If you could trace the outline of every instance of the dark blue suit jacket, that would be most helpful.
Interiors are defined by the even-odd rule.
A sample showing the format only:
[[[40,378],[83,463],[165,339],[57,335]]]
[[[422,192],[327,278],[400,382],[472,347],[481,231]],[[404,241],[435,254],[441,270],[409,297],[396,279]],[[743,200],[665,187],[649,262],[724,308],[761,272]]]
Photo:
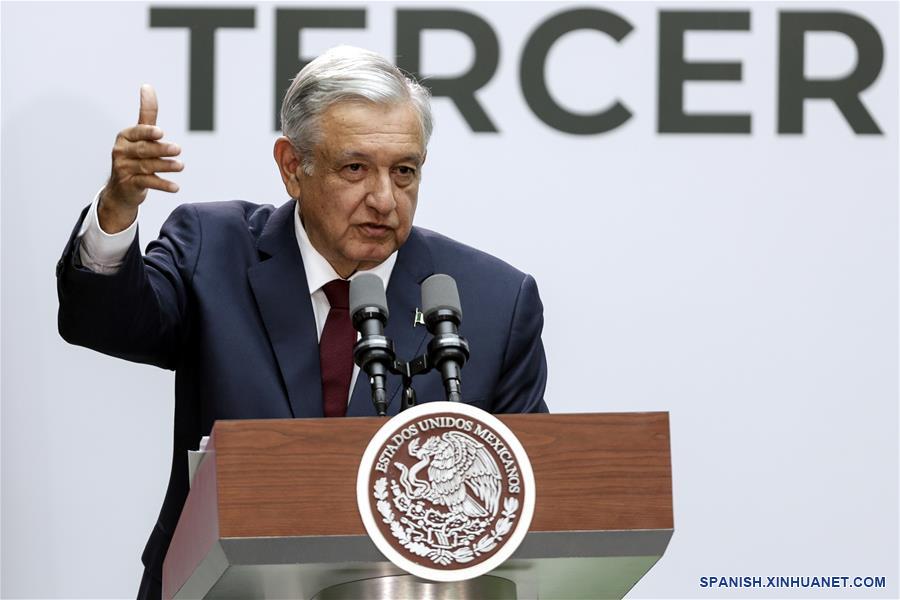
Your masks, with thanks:
[[[130,360],[176,370],[176,391],[173,458],[169,486],[159,519],[142,558],[152,576],[161,577],[162,563],[188,491],[186,450],[196,448],[202,435],[208,435],[215,420],[223,419],[323,417],[317,332],[307,283],[294,229],[293,200],[278,208],[233,201],[182,205],[174,211],[142,258],[137,238],[126,255],[123,267],[114,275],[99,275],[79,266],[76,234],[87,211],[83,212],[57,267],[60,334],[69,342]],[[463,311],[461,334],[470,341],[471,356],[463,371],[463,400],[495,413],[547,411],[543,398],[547,365],[540,336],[543,324],[542,306],[534,279],[498,259],[427,230],[414,227],[400,251],[386,291],[390,314],[385,334],[394,342],[398,358],[408,360],[422,353],[430,337],[423,326],[413,327],[415,311],[420,304],[420,283],[432,273],[446,273],[457,280]],[[346,416],[374,416],[367,377],[358,377]],[[444,399],[439,374],[432,372],[413,381],[420,402]],[[400,401],[400,379],[392,376],[388,385],[389,414],[396,414]]]

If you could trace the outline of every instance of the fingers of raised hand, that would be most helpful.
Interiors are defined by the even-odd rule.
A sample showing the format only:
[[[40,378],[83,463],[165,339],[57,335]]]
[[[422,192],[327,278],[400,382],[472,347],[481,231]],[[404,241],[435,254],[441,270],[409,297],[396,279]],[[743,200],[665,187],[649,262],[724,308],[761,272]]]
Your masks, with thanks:
[[[140,91],[140,106],[138,123],[151,126],[156,124],[158,109],[158,102],[154,88],[148,84],[142,84]]]
[[[152,86],[146,84],[141,86],[138,124],[123,130],[117,136],[112,153],[112,174],[107,185],[107,199],[114,199],[127,204],[140,204],[146,196],[146,189],[155,189],[168,192],[175,192],[179,189],[177,184],[159,177],[156,173],[179,172],[183,170],[183,163],[168,158],[180,155],[181,148],[176,144],[163,141],[164,133],[156,124],[158,109],[156,94]]]
[[[164,135],[163,130],[157,126],[153,125],[137,125],[124,129],[119,133],[119,137],[129,141],[135,142],[143,140],[160,140]]]
[[[129,142],[120,136],[113,151],[113,166],[111,184],[124,193],[131,194],[125,190],[143,190],[150,188],[168,192],[177,192],[179,188],[175,183],[158,177],[155,173],[180,172],[184,167],[182,162],[164,157],[179,155],[180,149],[177,145],[154,141]]]
[[[135,186],[145,189],[154,189],[167,192],[174,193],[179,190],[179,186],[175,183],[171,181],[163,179],[156,175],[152,174],[140,174],[132,176],[132,181]]]
[[[146,141],[130,142],[120,138],[115,145],[113,151],[113,159],[118,160],[128,158],[154,158],[171,157],[179,155],[181,150],[177,144],[153,141]]]
[[[148,159],[124,159],[120,160],[118,166],[122,175],[152,174],[160,172],[179,172],[183,170],[184,166],[180,161],[167,159],[146,158]]]

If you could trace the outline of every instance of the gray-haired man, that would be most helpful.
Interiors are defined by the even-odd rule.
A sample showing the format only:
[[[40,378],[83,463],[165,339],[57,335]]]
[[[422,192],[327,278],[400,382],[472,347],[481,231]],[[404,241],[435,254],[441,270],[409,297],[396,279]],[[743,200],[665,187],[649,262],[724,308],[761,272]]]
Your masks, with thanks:
[[[427,91],[375,53],[343,46],[326,52],[300,71],[285,97],[282,112],[284,135],[275,142],[275,158],[291,201],[278,208],[239,201],[179,206],[141,257],[136,232],[137,211],[150,189],[174,192],[178,187],[158,175],[181,170],[178,146],[165,142],[156,124],[156,98],[149,85],[142,88],[139,124],[118,134],[110,180],[79,221],[57,267],[60,333],[69,341],[120,357],[176,370],[176,399],[172,471],[164,505],[142,558],[146,568],[139,597],[159,597],[163,560],[188,491],[185,451],[195,447],[217,419],[374,415],[368,387],[346,351],[356,338],[346,314],[347,281],[363,270],[379,275],[386,285],[391,318],[385,331],[402,359],[420,354],[428,340],[425,329],[413,326],[421,281],[433,273],[446,273],[457,279],[466,315],[461,331],[470,341],[473,356],[465,371],[464,401],[493,412],[545,412],[546,364],[541,340],[542,308],[533,278],[488,255],[412,225],[432,122]],[[432,372],[414,383],[421,402],[443,399],[440,376]],[[388,383],[389,414],[398,412],[399,380]]]

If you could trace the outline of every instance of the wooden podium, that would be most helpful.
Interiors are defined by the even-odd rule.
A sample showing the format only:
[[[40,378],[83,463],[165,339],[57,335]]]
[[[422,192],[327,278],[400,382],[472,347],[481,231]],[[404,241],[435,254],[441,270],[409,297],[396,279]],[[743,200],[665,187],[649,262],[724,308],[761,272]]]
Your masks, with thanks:
[[[367,443],[385,420],[381,418],[218,421],[214,426],[205,458],[197,471],[164,564],[163,598],[337,598],[342,584],[404,574],[384,558],[367,536],[357,508],[355,475]],[[513,581],[517,598],[621,598],[656,563],[666,548],[673,531],[672,495],[668,413],[495,415],[517,435],[532,463],[537,491],[535,510],[529,533],[511,558],[487,577]],[[432,597],[466,597],[465,593],[442,595],[436,589]],[[469,594],[475,598],[490,595],[482,589]]]

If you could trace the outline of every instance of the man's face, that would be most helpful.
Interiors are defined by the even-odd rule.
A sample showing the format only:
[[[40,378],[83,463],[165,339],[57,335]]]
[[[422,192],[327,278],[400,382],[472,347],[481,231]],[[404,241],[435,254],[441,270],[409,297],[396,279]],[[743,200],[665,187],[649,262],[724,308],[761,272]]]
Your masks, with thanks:
[[[307,175],[299,164],[296,170],[302,220],[310,241],[342,277],[347,277],[355,271],[369,269],[381,263],[404,243],[409,235],[416,207],[421,168],[426,156],[418,118],[412,104],[379,105],[360,102],[338,102],[322,113],[319,125],[320,141],[314,151],[312,175]]]

